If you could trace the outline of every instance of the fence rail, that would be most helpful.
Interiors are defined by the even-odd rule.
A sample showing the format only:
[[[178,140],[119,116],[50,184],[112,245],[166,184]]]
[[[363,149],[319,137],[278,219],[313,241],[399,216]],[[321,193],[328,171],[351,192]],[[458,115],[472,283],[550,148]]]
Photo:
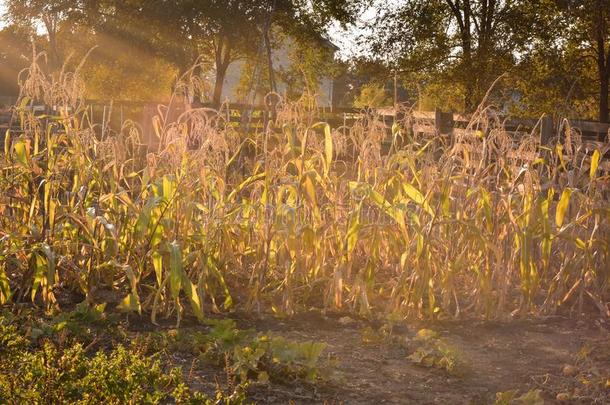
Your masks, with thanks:
[[[310,110],[311,116],[319,121],[326,121],[334,127],[350,125],[368,115],[373,114],[385,123],[388,133],[395,122],[409,123],[413,132],[452,135],[474,133],[479,129],[476,125],[468,127],[473,116],[442,111],[438,109],[434,111],[406,111],[400,108],[388,107],[365,110],[352,108],[325,107]],[[534,130],[539,131],[541,143],[545,145],[561,134],[562,130],[566,125],[579,130],[587,142],[604,143],[608,144],[608,135],[610,131],[610,124],[586,120],[555,120],[550,116],[545,116],[540,119],[527,119],[497,116],[506,130],[515,133],[523,133]],[[109,102],[94,100],[87,100],[89,118],[93,122],[104,122],[104,125],[120,127],[124,119],[129,118],[141,124],[145,134],[152,131],[152,116],[159,113],[158,106],[163,103],[125,101]],[[201,104],[197,107],[218,108],[219,113],[225,115],[227,122],[231,125],[253,131],[265,128],[270,121],[274,119],[276,112],[272,106],[254,106],[236,103],[217,106],[210,104]],[[11,111],[0,109],[0,138],[4,138],[4,133],[10,126]],[[176,118],[189,107],[181,103],[177,103],[168,112],[170,120]],[[34,104],[31,108],[38,113],[49,113],[50,109]]]

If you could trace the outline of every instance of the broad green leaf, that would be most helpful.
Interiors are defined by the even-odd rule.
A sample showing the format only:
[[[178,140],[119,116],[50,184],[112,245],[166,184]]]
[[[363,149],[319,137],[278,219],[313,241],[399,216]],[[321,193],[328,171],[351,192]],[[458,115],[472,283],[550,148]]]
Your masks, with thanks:
[[[169,244],[170,258],[169,268],[170,272],[170,289],[171,293],[174,298],[178,298],[182,285],[183,275],[182,258],[182,254],[180,246],[177,241],[173,241],[173,242]]]

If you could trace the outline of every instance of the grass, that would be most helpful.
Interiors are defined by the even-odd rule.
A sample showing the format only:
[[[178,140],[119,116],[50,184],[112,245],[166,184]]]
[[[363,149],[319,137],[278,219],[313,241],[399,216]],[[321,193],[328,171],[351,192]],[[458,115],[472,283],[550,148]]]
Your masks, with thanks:
[[[51,312],[63,310],[62,297],[76,297],[92,305],[107,304],[126,312],[145,314],[154,322],[172,316],[178,325],[186,313],[204,321],[209,314],[238,309],[249,312],[270,311],[283,316],[313,308],[356,312],[366,316],[438,319],[468,317],[491,318],[553,314],[563,310],[576,315],[590,308],[607,317],[610,298],[610,207],[608,203],[608,174],[602,171],[605,150],[587,154],[577,132],[567,125],[551,147],[539,145],[537,131],[512,139],[489,106],[475,113],[467,131],[450,142],[443,136],[412,133],[410,115],[393,126],[390,138],[376,115],[367,113],[351,127],[335,128],[315,120],[315,110],[307,103],[280,102],[276,121],[263,131],[244,136],[226,122],[223,114],[209,109],[192,109],[170,122],[164,106],[153,119],[154,139],[144,139],[138,124],[127,120],[120,129],[89,120],[83,94],[84,83],[78,71],[47,77],[34,54],[32,66],[20,76],[21,94],[13,113],[20,130],[6,133],[0,168],[0,303],[31,301]],[[57,115],[36,116],[27,106],[34,101],[56,107]],[[172,98],[176,101],[188,84],[188,72]]]

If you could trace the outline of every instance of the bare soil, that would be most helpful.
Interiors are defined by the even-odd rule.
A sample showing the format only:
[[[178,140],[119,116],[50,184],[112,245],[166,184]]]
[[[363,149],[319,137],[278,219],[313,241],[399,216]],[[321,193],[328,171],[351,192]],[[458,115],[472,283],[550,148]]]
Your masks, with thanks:
[[[557,394],[567,394],[569,399],[562,403],[610,403],[610,335],[607,324],[602,321],[580,321],[558,318],[539,320],[496,322],[467,321],[424,323],[405,323],[394,325],[390,335],[373,342],[364,338],[367,332],[379,330],[383,325],[341,316],[324,316],[320,314],[306,314],[290,319],[235,317],[240,328],[250,328],[299,341],[319,341],[328,344],[325,354],[331,365],[329,374],[321,381],[314,383],[287,381],[273,381],[269,384],[255,384],[248,389],[249,399],[255,403],[341,404],[492,404],[498,392],[518,389],[519,395],[539,388],[545,403],[557,403]],[[440,339],[455,349],[459,359],[459,367],[452,374],[443,369],[429,368],[414,363],[406,357],[414,350],[413,336],[424,327],[438,333]],[[223,383],[224,370],[198,362],[187,356],[177,355],[174,362],[188,372],[190,381],[195,388],[212,391],[216,383]],[[565,365],[574,365],[575,369],[566,375]],[[583,348],[588,348],[586,359],[582,358]],[[202,328],[193,324],[187,328]]]

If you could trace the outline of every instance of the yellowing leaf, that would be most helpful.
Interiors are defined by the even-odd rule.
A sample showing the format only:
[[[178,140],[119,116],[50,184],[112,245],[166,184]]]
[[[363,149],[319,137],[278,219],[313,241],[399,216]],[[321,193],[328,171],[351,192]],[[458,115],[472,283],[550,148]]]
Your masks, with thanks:
[[[162,188],[163,198],[164,198],[166,202],[168,202],[173,198],[176,191],[176,186],[177,188],[176,182],[175,180],[168,176],[164,176],[162,180]]]
[[[191,308],[196,317],[201,321],[203,321],[204,317],[203,309],[197,289],[196,285],[192,283],[183,271],[183,278],[182,283],[185,288],[185,292],[191,304]]]
[[[349,258],[354,249],[357,243],[358,239],[358,234],[361,227],[359,217],[359,212],[355,213],[351,219],[349,228],[347,234],[347,254]]]
[[[400,134],[400,126],[397,122],[393,123],[391,131],[392,132],[392,136],[395,137]]]
[[[162,282],[162,255],[157,251],[156,251],[152,253],[152,257],[153,267],[155,271],[157,281],[159,286],[161,286]]]
[[[325,149],[326,167],[325,165],[326,175],[330,170],[331,165],[333,157],[333,143],[330,126],[327,123],[324,128],[325,136]]]
[[[29,166],[28,161],[29,161],[28,157],[29,155],[27,146],[24,140],[19,140],[14,143],[13,147],[17,161],[23,165],[25,166]]]
[[[600,150],[595,150],[593,154],[591,159],[590,174],[590,178],[591,180],[595,179],[597,169],[598,169],[599,164],[601,155],[599,151]]]
[[[7,130],[5,134],[4,145],[4,152],[7,157],[10,153],[11,138],[11,134],[10,130]]]
[[[428,329],[420,329],[417,333],[415,337],[415,340],[422,341],[424,341],[438,338],[438,333],[432,330]]]
[[[0,305],[6,304],[11,297],[11,293],[9,281],[4,269],[4,264],[0,264]]]
[[[416,203],[422,206],[427,213],[431,215],[435,215],[432,209],[421,192],[409,183],[403,183],[403,189],[406,195],[412,200]]]
[[[569,206],[569,202],[571,197],[572,189],[566,188],[563,192],[559,202],[557,206],[556,213],[556,223],[557,227],[561,227],[563,225],[566,213]]]
[[[136,293],[130,293],[121,301],[117,307],[118,310],[125,312],[137,312],[141,315],[141,306],[139,298]]]
[[[303,176],[302,185],[303,189],[307,198],[314,207],[317,206],[317,203],[315,187],[313,179],[313,175],[311,173],[307,173]]]

